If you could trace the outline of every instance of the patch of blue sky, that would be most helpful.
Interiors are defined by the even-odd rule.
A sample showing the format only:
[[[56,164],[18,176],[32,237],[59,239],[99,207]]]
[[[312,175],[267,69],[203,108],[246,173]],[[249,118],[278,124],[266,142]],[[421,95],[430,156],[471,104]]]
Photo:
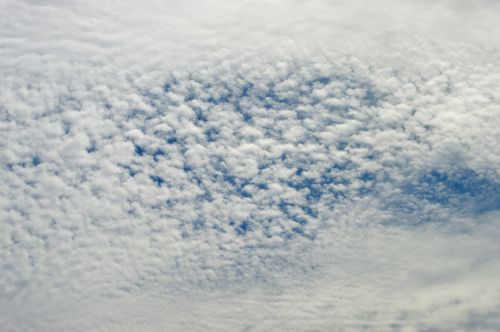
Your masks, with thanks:
[[[37,155],[36,155],[32,157],[32,164],[33,166],[37,166],[42,163],[42,162],[41,158]]]
[[[401,192],[386,199],[382,202],[385,210],[391,213],[393,217],[386,222],[393,225],[407,226],[411,225],[416,226],[431,223],[440,223],[449,220],[446,216],[452,213],[457,213],[463,216],[475,216],[500,209],[500,183],[482,176],[470,169],[465,169],[460,171],[448,172],[431,170],[400,186]]]
[[[167,93],[171,91],[172,87],[172,84],[170,83],[164,83],[163,87],[163,91]]]
[[[202,230],[206,228],[206,224],[204,220],[201,218],[197,218],[191,223],[194,231]]]
[[[164,149],[158,148],[156,149],[155,149],[152,155],[154,160],[158,162],[160,159],[160,157],[164,157],[168,154],[163,150]]]
[[[144,147],[140,145],[137,145],[137,143],[134,147],[135,154],[139,156],[143,156],[144,155],[146,151]]]
[[[161,177],[156,175],[149,175],[150,178],[156,186],[161,187],[165,182],[164,178]]]
[[[247,221],[243,221],[236,227],[236,231],[238,235],[243,235],[247,234],[248,231],[250,231],[251,227],[249,222]]]
[[[474,212],[481,213],[500,209],[500,183],[495,181],[481,176],[474,171],[469,169],[449,173],[433,170],[421,176],[413,183],[406,185],[403,189],[403,193],[407,195],[412,195],[421,200],[454,208],[470,210]]]
[[[208,142],[214,142],[217,140],[219,133],[220,135],[220,130],[216,128],[210,128],[205,131],[205,135]]]
[[[176,144],[178,141],[177,137],[174,135],[170,135],[166,138],[166,142],[171,145]]]

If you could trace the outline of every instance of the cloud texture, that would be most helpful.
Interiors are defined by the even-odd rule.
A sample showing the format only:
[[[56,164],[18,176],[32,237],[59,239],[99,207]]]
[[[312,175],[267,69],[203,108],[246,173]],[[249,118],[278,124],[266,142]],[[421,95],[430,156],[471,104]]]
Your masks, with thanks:
[[[494,331],[500,329],[500,243],[500,96],[499,41],[494,22],[500,18],[500,7],[496,1],[384,1],[380,2],[346,1],[169,1],[4,1],[0,5],[0,330],[5,331],[419,331]]]

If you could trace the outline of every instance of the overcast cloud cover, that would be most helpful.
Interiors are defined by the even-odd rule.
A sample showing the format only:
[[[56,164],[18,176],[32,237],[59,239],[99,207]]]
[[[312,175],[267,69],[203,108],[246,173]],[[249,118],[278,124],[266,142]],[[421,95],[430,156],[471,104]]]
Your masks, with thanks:
[[[258,0],[252,1],[0,0],[0,331],[500,331],[500,141],[500,3],[496,1],[394,1]]]

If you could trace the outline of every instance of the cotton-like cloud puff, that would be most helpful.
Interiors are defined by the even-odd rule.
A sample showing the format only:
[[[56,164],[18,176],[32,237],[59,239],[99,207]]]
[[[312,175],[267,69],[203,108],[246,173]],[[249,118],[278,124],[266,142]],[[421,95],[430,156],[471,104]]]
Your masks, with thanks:
[[[361,1],[193,1],[104,1],[6,1],[0,4],[0,164],[0,330],[5,331],[235,331],[375,330],[380,331],[461,330],[494,331],[500,329],[499,235],[500,181],[500,86],[498,38],[493,30],[500,13],[497,2]]]

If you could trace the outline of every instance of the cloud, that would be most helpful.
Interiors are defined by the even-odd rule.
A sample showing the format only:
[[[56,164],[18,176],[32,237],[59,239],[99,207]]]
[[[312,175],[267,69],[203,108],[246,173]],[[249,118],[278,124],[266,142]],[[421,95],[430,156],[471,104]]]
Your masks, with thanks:
[[[101,3],[6,1],[0,5],[0,116],[0,179],[0,310],[0,326],[4,331],[267,330],[496,330],[499,325],[498,247],[500,138],[498,128],[499,99],[496,36],[484,37],[500,14],[496,2],[400,2],[244,1],[237,4],[223,1],[149,2],[139,5],[126,0]]]

